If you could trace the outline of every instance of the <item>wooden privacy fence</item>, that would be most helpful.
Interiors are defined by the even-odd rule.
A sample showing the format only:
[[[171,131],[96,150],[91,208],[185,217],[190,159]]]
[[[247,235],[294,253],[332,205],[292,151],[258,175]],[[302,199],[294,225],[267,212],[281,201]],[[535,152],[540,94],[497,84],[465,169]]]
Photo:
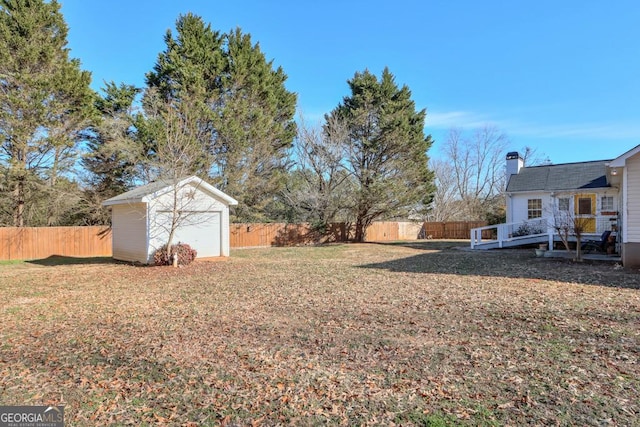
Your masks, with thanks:
[[[332,224],[324,234],[313,231],[309,224],[288,224],[280,223],[264,224],[257,223],[253,224],[230,224],[230,244],[231,248],[278,246],[289,246],[348,241],[353,235],[352,230],[348,230],[346,224],[342,223]],[[487,222],[440,222],[436,223],[426,222],[381,222],[373,222],[366,232],[366,241],[371,242],[428,239],[469,239],[472,228],[485,226]]]
[[[73,257],[96,257],[112,255],[112,234],[110,228],[99,226],[78,227],[0,228],[0,260],[41,259],[55,255]],[[313,230],[309,224],[294,224],[276,223],[264,224],[230,224],[230,244],[231,248],[305,245],[348,241],[354,234],[344,223],[333,224],[323,233]],[[424,223],[410,222],[374,222],[366,231],[366,242],[430,239],[470,239],[470,229],[485,226],[486,222],[428,222]]]
[[[230,224],[230,247],[235,248],[253,247],[284,246],[305,245],[321,243],[340,242],[347,241],[348,237],[345,224],[341,223],[331,224],[324,234],[313,230],[309,224],[263,223],[246,223],[242,224]]]
[[[80,227],[14,227],[0,228],[0,260],[42,259],[55,255],[74,257],[88,257],[111,256],[112,252],[112,237],[110,228],[102,226],[82,226]]]
[[[471,230],[472,229],[486,226],[488,222],[482,221],[476,221],[474,222],[425,222],[424,225],[426,236],[435,239],[469,239]]]

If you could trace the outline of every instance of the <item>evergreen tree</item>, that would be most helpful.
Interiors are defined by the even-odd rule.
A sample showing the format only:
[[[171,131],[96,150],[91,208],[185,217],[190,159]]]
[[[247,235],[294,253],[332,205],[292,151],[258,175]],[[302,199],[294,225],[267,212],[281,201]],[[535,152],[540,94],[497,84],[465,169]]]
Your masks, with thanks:
[[[166,50],[160,54],[153,71],[147,74],[147,86],[159,93],[166,99],[178,102],[187,97],[199,119],[189,121],[200,127],[194,134],[201,135],[202,150],[210,156],[202,160],[208,162],[207,171],[214,184],[240,201],[240,205],[234,212],[233,220],[248,221],[267,220],[269,205],[284,184],[284,172],[287,167],[287,150],[291,145],[296,130],[294,120],[296,96],[285,89],[286,76],[281,68],[273,69],[273,63],[267,61],[257,44],[252,44],[250,36],[244,34],[238,29],[224,35],[212,30],[200,17],[190,14],[180,16],[176,24],[176,37],[170,31],[165,35]]]
[[[79,60],[69,58],[67,43],[67,28],[56,1],[32,0],[0,0],[0,148],[0,162],[8,170],[3,187],[9,190],[6,196],[11,198],[13,226],[25,226],[28,210],[34,207],[30,195],[41,198],[43,194],[37,190],[42,181],[46,180],[49,189],[55,190],[60,173],[74,164],[77,157],[76,144],[80,130],[84,128],[92,112],[93,92],[89,89],[90,73],[81,70]],[[56,223],[56,211],[50,210],[48,224]]]
[[[160,111],[169,107],[181,112],[180,103],[189,103],[190,119],[184,122],[199,128],[189,130],[189,134],[198,135],[202,155],[198,162],[202,164],[197,169],[205,174],[211,165],[211,154],[213,150],[213,122],[216,108],[220,105],[221,76],[225,65],[222,52],[223,38],[219,32],[215,31],[198,16],[190,13],[179,17],[176,23],[176,38],[169,29],[165,36],[166,50],[160,53],[153,70],[146,75],[147,87],[143,100],[144,115],[137,115],[136,126],[141,144],[148,156],[153,156],[159,139],[165,136],[162,120],[168,115]],[[151,171],[145,171],[146,176]]]
[[[189,13],[178,17],[176,24],[176,34],[175,39],[171,30],[167,30],[164,39],[167,48],[159,54],[153,70],[146,75],[147,86],[156,90],[164,99],[180,100],[187,93],[191,101],[214,102],[219,98],[220,82],[224,68],[223,49],[223,38],[218,31],[215,31],[198,16]]]
[[[211,171],[214,182],[238,200],[239,204],[234,213],[234,220],[251,222],[269,220],[269,206],[274,203],[275,195],[285,186],[288,152],[296,133],[296,126],[293,118],[295,113],[296,95],[285,88],[286,75],[280,67],[274,70],[272,61],[267,61],[258,44],[252,44],[250,35],[242,33],[239,28],[227,35],[227,48],[224,54],[226,68],[222,78],[221,107],[214,122],[216,130],[214,148],[214,163]]]
[[[123,84],[117,85],[112,81],[103,88],[103,95],[96,99],[95,106],[100,116],[96,123],[86,130],[86,143],[88,152],[82,160],[82,164],[88,173],[87,180],[88,188],[85,192],[85,197],[83,213],[87,224],[107,224],[111,217],[101,205],[102,201],[129,190],[133,186],[136,175],[136,159],[138,150],[134,139],[133,124],[134,126],[133,102],[140,90],[132,85]]]
[[[356,188],[353,195],[354,199],[355,241],[363,241],[367,227],[376,219],[405,216],[418,205],[427,206],[433,192],[433,175],[429,170],[427,152],[431,145],[431,137],[424,135],[425,110],[417,111],[408,86],[399,88],[389,70],[385,68],[379,81],[370,71],[358,72],[348,83],[352,93],[325,118],[340,121],[347,129],[346,142],[349,168],[354,177]]]

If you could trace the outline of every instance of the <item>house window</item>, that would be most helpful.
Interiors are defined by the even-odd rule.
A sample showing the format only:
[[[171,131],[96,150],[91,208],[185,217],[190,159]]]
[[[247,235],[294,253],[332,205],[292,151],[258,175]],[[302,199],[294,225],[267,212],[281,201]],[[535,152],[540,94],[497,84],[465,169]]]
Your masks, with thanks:
[[[542,217],[542,199],[528,199],[528,219],[533,219]]]
[[[559,211],[567,211],[567,213],[570,209],[570,198],[559,198],[558,201],[558,207]]]
[[[577,214],[580,215],[591,215],[592,213],[592,199],[590,198],[585,198],[582,197],[578,198],[578,210]]]
[[[601,199],[601,211],[614,211],[614,204],[613,197],[611,196],[603,196]]]

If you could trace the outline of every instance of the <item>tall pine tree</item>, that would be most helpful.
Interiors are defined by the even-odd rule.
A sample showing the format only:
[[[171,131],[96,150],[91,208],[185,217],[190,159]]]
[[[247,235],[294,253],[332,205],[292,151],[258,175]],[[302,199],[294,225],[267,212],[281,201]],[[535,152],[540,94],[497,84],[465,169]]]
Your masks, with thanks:
[[[0,0],[0,161],[6,170],[4,186],[11,200],[12,222],[14,226],[24,226],[30,206],[30,196],[41,198],[50,194],[38,190],[45,182],[50,190],[56,189],[58,177],[64,169],[72,166],[77,156],[76,145],[78,134],[86,125],[91,114],[94,94],[89,87],[91,77],[89,72],[82,71],[78,60],[69,58],[69,52],[67,48],[67,27],[61,14],[59,4],[54,0],[47,2],[43,0]],[[56,212],[50,211],[48,224],[56,223]]]
[[[216,129],[212,175],[213,180],[240,202],[234,213],[237,221],[264,221],[269,219],[269,208],[276,194],[284,187],[287,167],[287,152],[296,134],[296,126],[293,120],[295,113],[296,95],[285,88],[286,75],[280,66],[274,70],[272,61],[267,61],[258,44],[252,44],[250,35],[242,33],[239,28],[228,34],[224,55],[226,68],[222,78],[221,107],[214,123]]]
[[[113,82],[108,82],[103,89],[103,94],[96,99],[95,106],[100,115],[99,119],[85,131],[87,152],[82,160],[82,164],[88,173],[86,180],[88,188],[85,192],[85,205],[82,213],[87,224],[104,224],[109,222],[111,216],[101,205],[102,201],[129,190],[134,185],[136,176],[136,161],[139,150],[134,135],[133,127],[134,123],[133,103],[140,90],[132,85],[123,84],[117,85]]]
[[[427,167],[428,159],[427,152],[431,145],[431,137],[424,135],[425,110],[417,111],[408,86],[398,87],[391,73],[386,67],[379,79],[368,71],[358,72],[348,83],[352,93],[326,117],[327,121],[334,120],[340,121],[347,130],[345,141],[349,168],[355,179],[354,203],[355,241],[364,241],[367,227],[376,219],[406,216],[418,205],[426,205],[433,193],[433,174]]]
[[[273,69],[273,62],[268,62],[257,44],[252,44],[250,36],[242,33],[239,29],[223,35],[215,31],[198,16],[187,14],[178,18],[175,37],[170,30],[165,36],[166,50],[160,53],[153,71],[147,74],[147,87],[175,103],[187,98],[198,115],[198,120],[189,120],[200,128],[194,134],[202,135],[202,147],[209,154],[207,172],[213,183],[239,200],[241,205],[235,210],[234,220],[244,221],[267,220],[268,206],[284,183],[282,171],[286,168],[287,149],[291,146],[295,133],[295,123],[293,119],[295,113],[296,95],[285,89],[286,76],[281,68]]]

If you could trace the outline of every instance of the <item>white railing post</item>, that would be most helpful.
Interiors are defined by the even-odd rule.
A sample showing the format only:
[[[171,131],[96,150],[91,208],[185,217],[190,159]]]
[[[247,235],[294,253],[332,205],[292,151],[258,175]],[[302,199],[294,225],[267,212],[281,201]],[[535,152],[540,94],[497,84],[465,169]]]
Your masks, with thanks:
[[[499,249],[503,247],[503,242],[505,238],[505,224],[499,224],[497,227],[497,237]]]

